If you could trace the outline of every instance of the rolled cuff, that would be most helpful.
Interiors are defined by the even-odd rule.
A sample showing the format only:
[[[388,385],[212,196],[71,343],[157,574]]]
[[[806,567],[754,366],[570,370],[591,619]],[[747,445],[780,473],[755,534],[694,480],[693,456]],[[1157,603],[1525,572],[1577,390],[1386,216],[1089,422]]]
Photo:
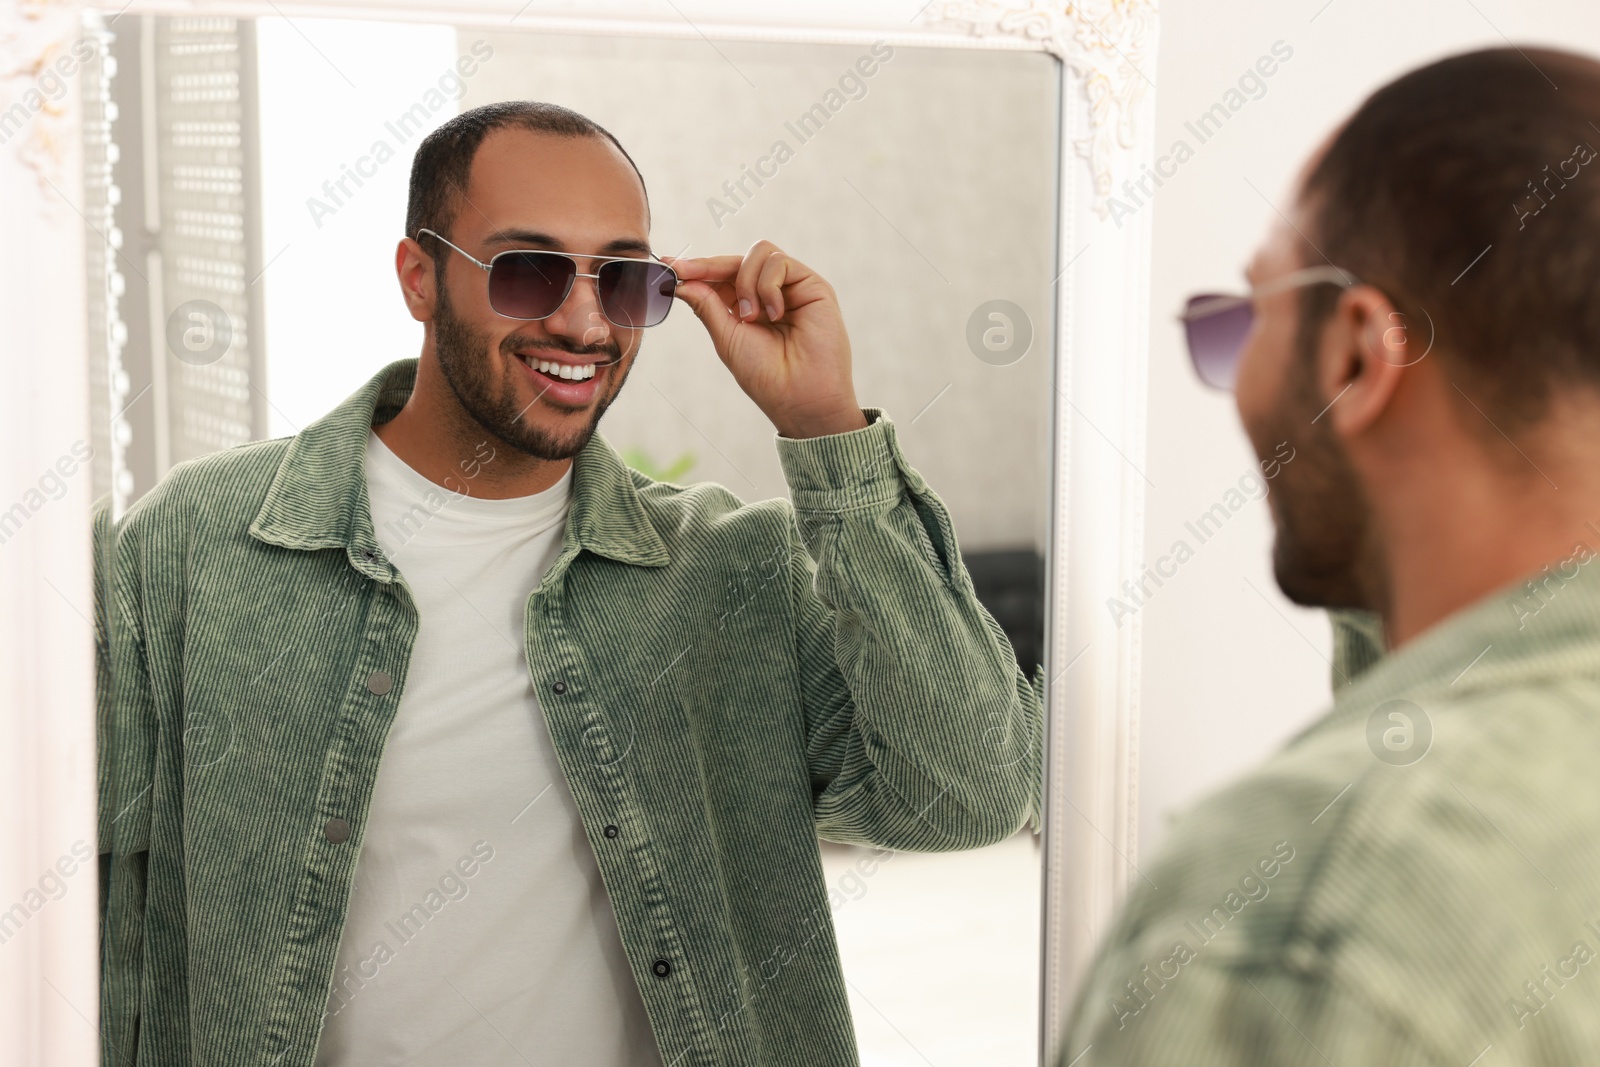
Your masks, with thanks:
[[[920,493],[926,487],[920,475],[909,465],[898,443],[894,424],[880,407],[861,408],[870,423],[865,427],[840,433],[802,439],[774,435],[779,459],[797,511],[844,511],[896,501],[903,486]]]

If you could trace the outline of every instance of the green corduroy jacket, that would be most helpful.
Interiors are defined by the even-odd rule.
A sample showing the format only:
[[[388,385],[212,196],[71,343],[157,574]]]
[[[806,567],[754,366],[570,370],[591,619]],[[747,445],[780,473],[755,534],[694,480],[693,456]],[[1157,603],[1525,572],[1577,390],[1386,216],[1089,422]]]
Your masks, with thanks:
[[[666,484],[628,468],[598,432],[575,458],[574,493],[560,554],[526,602],[525,655],[563,771],[581,812],[664,1063],[671,1066],[857,1064],[858,1059],[816,838],[919,851],[967,849],[999,841],[1039,818],[1042,750],[1041,671],[1025,677],[1000,626],[976,599],[945,506],[906,460],[882,409],[866,408],[867,428],[776,445],[793,498],[744,503],[718,484]],[[95,524],[99,692],[99,845],[102,874],[102,1032],[106,1065],[312,1067],[380,756],[404,686],[419,617],[402,575],[384,558],[373,531],[363,458],[370,427],[395,416],[412,391],[418,360],[393,361],[335,409],[294,436],[257,442],[179,464],[116,523],[99,500]]]
[[[1141,866],[1086,975],[1053,1067],[1500,1067],[1588,1067],[1600,1061],[1600,660],[1600,554],[1588,543],[1539,574],[1504,585],[1390,651],[1380,618],[1365,611],[1334,611],[1333,706],[1258,767],[1195,805],[1168,829],[1163,843]]]

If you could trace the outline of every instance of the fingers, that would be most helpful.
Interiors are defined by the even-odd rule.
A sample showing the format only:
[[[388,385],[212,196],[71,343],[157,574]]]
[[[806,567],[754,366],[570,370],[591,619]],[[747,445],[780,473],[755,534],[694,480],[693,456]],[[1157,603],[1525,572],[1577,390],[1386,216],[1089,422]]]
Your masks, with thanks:
[[[682,280],[703,280],[713,282],[732,281],[743,259],[740,255],[724,255],[709,257],[682,257],[662,256],[662,260],[670,265]]]
[[[720,301],[724,309],[731,314],[735,299],[732,283],[714,283],[702,281],[692,283],[698,287],[702,286],[713,294],[714,298]],[[680,283],[674,295],[685,300],[693,306],[694,301],[690,300],[688,294],[697,290],[687,289],[691,283],[689,279],[684,279],[680,274]]]
[[[780,249],[770,240],[757,241],[744,256],[721,256],[698,258],[666,258],[683,281],[705,281],[723,298],[736,320],[749,322],[765,316],[769,321],[777,321],[795,301],[785,299],[784,290],[816,276],[809,268]]]
[[[764,313],[774,322],[782,314],[783,302],[781,292],[783,286],[795,282],[808,273],[798,262],[789,257],[771,241],[763,239],[755,243],[745,255],[735,278],[735,291],[737,299],[735,313],[742,321],[753,321]]]
[[[681,282],[676,294],[694,307],[696,302],[689,298],[685,283],[694,281],[703,282],[721,301],[725,309],[730,309],[734,306],[735,296],[732,281],[736,274],[743,257],[734,255],[697,258],[666,256],[659,257],[672,267]]]
[[[698,280],[683,280],[674,294],[688,303],[698,319],[702,322],[711,337],[714,346],[719,354],[728,350],[732,333],[739,323],[729,309],[727,297],[719,294],[711,284]]]
[[[781,253],[775,253],[767,258],[761,267],[754,286],[756,296],[768,319],[775,323],[781,318],[784,310],[783,287],[791,272],[799,268],[798,262]]]
[[[760,314],[756,286],[759,273],[776,248],[770,241],[762,240],[755,243],[743,258],[737,273],[734,284],[736,299],[735,314],[743,321],[752,321]]]

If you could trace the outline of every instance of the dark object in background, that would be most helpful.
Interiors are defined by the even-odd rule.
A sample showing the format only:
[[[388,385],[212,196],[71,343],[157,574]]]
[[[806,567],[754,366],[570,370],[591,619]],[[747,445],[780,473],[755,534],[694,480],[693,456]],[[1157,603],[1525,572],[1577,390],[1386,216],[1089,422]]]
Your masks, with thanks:
[[[1025,675],[1031,680],[1043,661],[1045,559],[1042,555],[1031,549],[962,552],[963,561],[972,580],[977,599],[995,618],[1005,631]]]

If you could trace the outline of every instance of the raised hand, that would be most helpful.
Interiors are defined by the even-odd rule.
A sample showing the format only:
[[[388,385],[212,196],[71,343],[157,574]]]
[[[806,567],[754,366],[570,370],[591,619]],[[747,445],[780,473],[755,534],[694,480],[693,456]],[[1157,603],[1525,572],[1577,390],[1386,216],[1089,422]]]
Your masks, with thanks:
[[[761,240],[745,254],[692,258],[666,258],[681,279],[676,294],[689,304],[710,335],[717,354],[744,390],[786,438],[803,438],[856,430],[869,424],[855,397],[851,372],[850,345],[834,290],[820,275],[767,240]]]

